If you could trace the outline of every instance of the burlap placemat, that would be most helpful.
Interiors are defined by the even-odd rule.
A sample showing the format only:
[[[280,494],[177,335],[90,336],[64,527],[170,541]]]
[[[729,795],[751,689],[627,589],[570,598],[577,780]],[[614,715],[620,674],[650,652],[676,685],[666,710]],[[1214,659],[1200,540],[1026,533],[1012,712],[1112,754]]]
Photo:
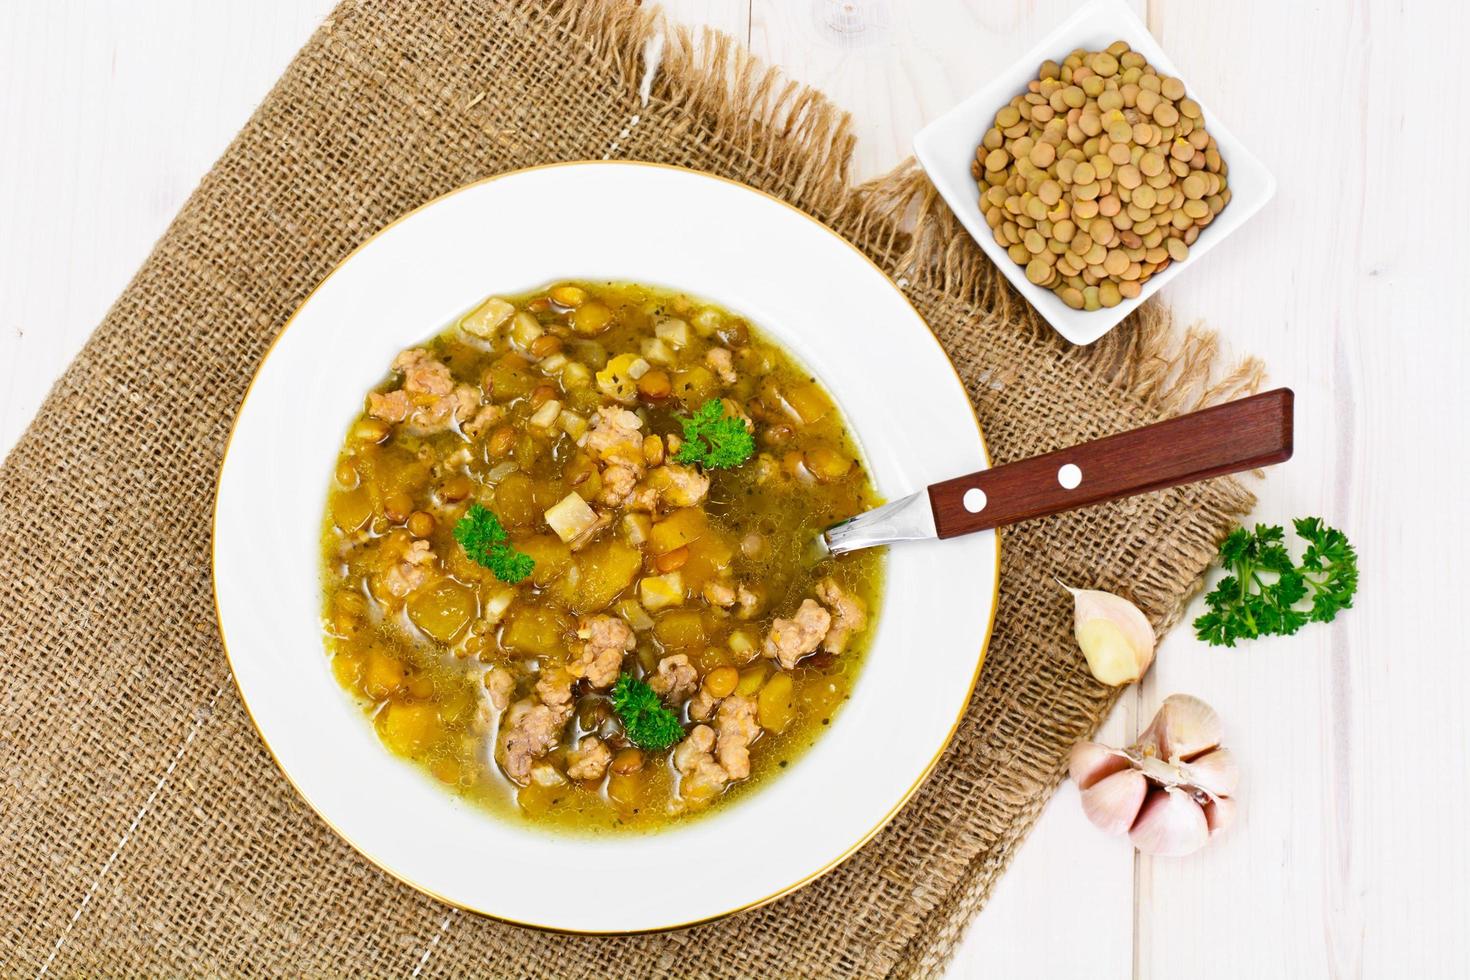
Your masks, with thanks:
[[[1138,425],[1251,384],[1249,367],[1202,391],[1215,351],[1198,333],[1173,344],[1161,313],[1148,309],[1090,350],[1069,348],[1033,318],[911,169],[854,191],[845,174],[853,139],[844,116],[819,97],[759,67],[724,39],[669,35],[657,71],[644,77],[653,16],[628,4],[349,1],[323,25],[190,200],[0,470],[0,645],[4,668],[3,789],[0,810],[0,974],[153,973],[588,976],[923,975],[942,965],[1060,777],[1068,745],[1095,729],[1112,696],[1090,679],[1070,637],[1069,605],[1050,576],[1128,591],[1162,624],[1172,620],[1224,529],[1253,502],[1239,484],[1227,480],[1028,524],[1005,535],[1000,610],[984,673],[964,724],[938,770],[891,826],[837,871],[772,906],[678,934],[602,940],[533,933],[451,910],[377,871],[318,821],[275,769],[236,698],[214,625],[208,570],[213,482],[230,423],[257,361],[290,312],[344,254],[385,223],[430,198],[489,173],[555,160],[618,157],[670,162],[726,175],[784,198],[837,228],[898,279],[950,352],[978,408],[993,455],[1002,462]],[[569,892],[601,901],[592,871]]]

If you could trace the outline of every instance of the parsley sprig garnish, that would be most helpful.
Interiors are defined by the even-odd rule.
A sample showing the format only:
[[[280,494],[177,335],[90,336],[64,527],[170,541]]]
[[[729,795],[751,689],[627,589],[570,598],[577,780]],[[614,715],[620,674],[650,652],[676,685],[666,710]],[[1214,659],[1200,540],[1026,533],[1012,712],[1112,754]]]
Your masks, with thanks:
[[[734,467],[746,461],[755,451],[755,441],[742,418],[725,416],[723,403],[717,399],[709,399],[692,416],[680,419],[684,441],[673,458],[677,463],[700,463],[709,468],[720,469]]]
[[[650,751],[663,751],[683,738],[684,731],[677,715],[662,704],[657,695],[647,684],[628,674],[621,674],[611,692],[612,703],[627,736],[635,745]]]
[[[1327,526],[1318,518],[1304,518],[1293,521],[1296,535],[1308,543],[1300,564],[1295,563],[1286,547],[1283,527],[1259,525],[1252,532],[1240,527],[1231,533],[1220,546],[1220,562],[1229,572],[1204,599],[1210,611],[1193,621],[1197,636],[1213,645],[1235,646],[1237,640],[1263,636],[1294,634],[1309,622],[1330,622],[1341,609],[1350,608],[1357,588],[1358,572],[1356,551],[1342,532]]]
[[[525,579],[533,570],[535,563],[530,555],[517,551],[508,541],[508,535],[497,516],[487,508],[477,503],[472,504],[453,529],[453,536],[469,557],[492,572],[498,579],[513,585]]]

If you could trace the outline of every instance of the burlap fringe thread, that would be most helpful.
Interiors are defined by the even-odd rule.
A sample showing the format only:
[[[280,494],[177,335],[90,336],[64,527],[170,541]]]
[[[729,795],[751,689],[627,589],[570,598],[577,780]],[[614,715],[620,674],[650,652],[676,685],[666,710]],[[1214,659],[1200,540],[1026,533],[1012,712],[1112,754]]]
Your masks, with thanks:
[[[118,810],[136,826],[151,804],[152,841],[131,844],[122,870],[112,824],[71,763],[113,758],[88,729],[100,712],[54,699],[47,686],[55,670],[91,663],[128,673],[120,726],[169,717],[181,701],[134,664],[138,651],[190,679],[220,668],[213,645],[186,661],[178,648],[146,644],[182,616],[207,616],[204,590],[184,579],[148,622],[100,624],[86,647],[49,621],[58,580],[96,585],[99,569],[120,593],[132,585],[112,557],[116,544],[136,559],[144,544],[106,540],[82,518],[146,519],[88,498],[65,513],[39,487],[68,473],[89,486],[78,456],[104,443],[79,437],[70,412],[143,430],[153,452],[146,467],[111,469],[113,491],[163,476],[189,500],[161,500],[171,523],[152,530],[178,551],[201,546],[204,446],[176,440],[224,431],[221,405],[245,386],[230,355],[218,351],[193,431],[135,419],[131,402],[110,406],[122,373],[146,386],[156,365],[127,344],[162,296],[240,294],[213,314],[228,320],[232,353],[267,340],[288,298],[310,287],[274,268],[286,291],[231,282],[226,268],[248,223],[211,210],[242,190],[228,181],[298,177],[275,221],[321,236],[298,263],[345,253],[355,232],[319,223],[331,210],[330,181],[383,175],[386,168],[349,138],[334,144],[345,178],[283,158],[331,129],[344,102],[358,98],[387,119],[406,110],[422,113],[408,130],[451,161],[441,169],[393,171],[394,189],[361,188],[351,219],[377,222],[482,172],[549,161],[550,152],[513,126],[536,113],[490,112],[497,92],[455,96],[495,69],[465,59],[520,48],[526,36],[577,63],[558,84],[590,83],[624,98],[607,112],[631,114],[604,156],[632,155],[657,125],[650,157],[723,171],[804,209],[862,247],[915,301],[956,358],[1001,460],[1056,448],[1055,440],[1111,431],[1254,391],[1263,377],[1257,360],[1225,367],[1216,336],[1199,326],[1177,331],[1162,305],[1151,302],[1091,348],[1069,347],[1010,289],[911,162],[858,188],[849,183],[854,136],[848,115],[712,30],[692,32],[625,0],[556,0],[542,4],[349,0],[329,18],[197,194],[51,399],[0,475],[11,513],[0,512],[0,599],[0,638],[29,673],[5,689],[6,717],[20,734],[14,756],[47,778],[10,785],[0,824],[15,856],[1,878],[0,974],[23,962],[75,972],[58,953],[135,972],[391,969],[399,960],[384,931],[420,929],[440,971],[511,970],[543,976],[629,973],[714,976],[743,969],[731,956],[763,948],[765,972],[929,976],[939,972],[1060,777],[1067,745],[1099,722],[1115,695],[1090,682],[1065,640],[1064,614],[1045,577],[1081,545],[1101,549],[1089,575],[1127,579],[1158,627],[1174,622],[1218,535],[1253,503],[1236,485],[1176,492],[1130,508],[1053,518],[1019,529],[1006,541],[1002,611],[981,691],[954,746],[911,806],[844,868],[778,904],[684,934],[596,940],[546,936],[452,914],[358,864],[274,775],[263,752],[241,751],[249,724],[220,687],[189,729],[195,778],[214,796],[178,800],[158,792],[180,758],[155,732],[130,727],[115,740],[129,751],[111,775],[147,801]],[[153,876],[180,828],[225,826],[244,836],[263,826],[292,830],[291,845],[249,836],[193,839],[215,861],[186,882]],[[169,934],[136,933],[157,906],[172,908]],[[32,521],[64,523],[67,540],[38,539]],[[1030,412],[1056,400],[1071,406],[1043,426]],[[303,118],[319,127],[297,147],[282,148]],[[294,953],[261,939],[286,934],[307,943]],[[317,867],[302,869],[296,847],[315,847]],[[652,38],[661,37],[655,74],[644,61]],[[196,330],[184,313],[153,322]],[[326,907],[314,916],[300,910],[304,895]],[[49,904],[80,889],[82,906]],[[490,141],[466,150],[465,131]],[[237,806],[227,818],[203,808]],[[253,846],[250,862],[227,859]]]
[[[643,53],[656,35],[663,39],[659,79],[660,97],[706,115],[742,152],[754,157],[788,199],[841,228],[850,239],[876,242],[881,250],[899,253],[895,264],[886,271],[898,281],[923,282],[966,300],[980,325],[1018,325],[1086,367],[1094,376],[1135,398],[1140,406],[1175,415],[1257,391],[1264,378],[1264,365],[1249,356],[1222,370],[1220,344],[1216,333],[1198,324],[1179,332],[1165,306],[1155,300],[1144,306],[1131,330],[1116,330],[1086,349],[1067,345],[1009,285],[974,242],[912,158],[884,177],[853,188],[848,175],[855,142],[850,115],[817,91],[786,78],[779,69],[765,65],[731,37],[709,28],[692,29],[672,22],[660,9],[631,6],[618,0],[560,0],[548,9],[567,20],[568,32],[588,40],[595,54],[634,91],[643,77]]]

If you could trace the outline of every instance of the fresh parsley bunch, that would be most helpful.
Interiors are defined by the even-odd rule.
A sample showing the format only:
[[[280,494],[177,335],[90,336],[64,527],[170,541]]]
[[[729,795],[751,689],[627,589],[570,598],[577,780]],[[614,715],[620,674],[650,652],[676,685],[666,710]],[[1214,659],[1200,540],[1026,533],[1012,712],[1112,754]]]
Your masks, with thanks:
[[[742,418],[725,416],[723,403],[717,399],[709,399],[690,417],[680,419],[684,441],[673,458],[676,462],[685,464],[700,463],[709,468],[720,469],[734,467],[746,461],[753,454],[756,445]]]
[[[1197,636],[1212,645],[1234,647],[1237,641],[1266,635],[1292,635],[1309,622],[1331,622],[1339,611],[1351,607],[1358,580],[1357,554],[1345,535],[1314,517],[1294,520],[1295,533],[1308,544],[1299,564],[1294,561],[1286,547],[1283,527],[1259,525],[1252,531],[1237,527],[1220,546],[1220,562],[1229,572],[1204,599],[1210,611],[1193,621]]]
[[[530,555],[517,551],[508,541],[508,535],[497,516],[487,508],[477,503],[471,505],[453,529],[453,536],[470,558],[490,571],[499,579],[510,584],[517,584],[529,575],[536,564]]]
[[[650,751],[663,751],[683,738],[684,731],[677,715],[663,705],[650,686],[628,674],[621,674],[611,692],[612,703],[628,737],[635,745]]]

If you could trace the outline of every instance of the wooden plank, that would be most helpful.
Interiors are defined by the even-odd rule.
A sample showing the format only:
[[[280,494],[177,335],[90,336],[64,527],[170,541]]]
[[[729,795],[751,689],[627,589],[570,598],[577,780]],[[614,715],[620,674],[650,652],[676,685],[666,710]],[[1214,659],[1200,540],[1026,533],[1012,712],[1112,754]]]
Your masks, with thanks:
[[[926,0],[922,4],[879,0],[751,0],[751,47],[759,56],[786,69],[791,76],[822,90],[837,104],[852,113],[859,138],[854,173],[859,180],[880,174],[911,154],[911,137],[927,123],[989,80],[1080,6],[1078,0],[1035,0],[1027,3],[1001,4],[979,0]]]
[[[333,5],[332,0],[277,0],[245,4],[199,4],[186,0],[141,3],[59,0],[47,4],[0,4],[0,178],[0,384],[0,455],[8,452],[59,375],[137,269],[195,185],[247,119],[294,54]]]
[[[1360,604],[1334,624],[1231,652],[1206,649],[1181,626],[1163,642],[1155,669],[1110,718],[1103,739],[1126,744],[1166,694],[1187,690],[1216,705],[1244,768],[1242,821],[1229,835],[1187,860],[1136,862],[1126,844],[1102,837],[1083,822],[1070,786],[1055,797],[956,956],[953,976],[1456,975],[1469,960],[1470,854],[1459,825],[1470,794],[1469,730],[1462,701],[1470,680],[1455,585],[1466,540],[1470,345],[1459,281],[1470,260],[1453,171],[1470,141],[1454,113],[1458,44],[1468,34],[1465,8],[1444,0],[1404,6],[1369,0],[1329,12],[1250,0],[1231,7],[1151,0],[1149,22],[1192,86],[1280,178],[1277,200],[1164,294],[1185,320],[1205,314],[1235,349],[1258,353],[1297,395],[1296,457],[1261,485],[1260,519],[1278,522],[1313,512],[1348,530],[1365,558]],[[190,191],[333,2],[329,0],[260,0],[248,5],[61,0],[0,8],[0,278],[0,453],[7,449]],[[664,5],[680,20],[715,23],[851,110],[860,139],[856,175],[873,176],[907,155],[911,133],[990,77],[1074,9],[1078,0],[998,5],[979,0],[928,0],[923,4],[854,0],[678,0]]]
[[[1140,976],[1450,976],[1469,963],[1470,866],[1461,825],[1469,781],[1464,697],[1470,677],[1454,591],[1462,548],[1470,533],[1464,507],[1470,409],[1463,380],[1470,357],[1458,284],[1468,256],[1463,236],[1395,205],[1399,193],[1420,194],[1426,161],[1464,158],[1468,137],[1422,96],[1455,86],[1467,17],[1459,5],[1369,2],[1324,12],[1280,4],[1252,15],[1176,0],[1154,1],[1150,26],[1204,100],[1275,171],[1281,187],[1268,209],[1163,294],[1186,319],[1205,314],[1238,347],[1266,358],[1274,382],[1297,388],[1297,454],[1264,482],[1257,519],[1278,523],[1313,513],[1348,531],[1363,557],[1359,603],[1334,624],[1231,651],[1210,650],[1176,629],[1143,689],[1150,706],[1175,689],[1196,693],[1219,708],[1244,771],[1242,822],[1231,834],[1201,854],[1181,861],[1141,861]]]
[[[1132,900],[1133,850],[1126,840],[1107,837],[1086,822],[1074,784],[1066,782],[1049,802],[1029,836],[998,883],[982,913],[973,921],[946,974],[964,980],[991,980],[995,978],[1099,978],[1128,976],[1132,961],[1134,910]],[[1127,744],[1135,725],[1131,697],[1126,695],[1097,736],[1107,744]]]
[[[979,0],[927,0],[923,5],[844,0],[793,3],[782,0],[752,0],[751,47],[759,57],[782,66],[793,77],[822,89],[839,105],[851,111],[858,139],[854,177],[861,180],[884,172],[911,154],[910,141],[916,130],[970,93],[1056,26],[1079,5],[1073,0],[1041,0],[1023,5],[1000,5]],[[956,977],[1125,976],[1131,971],[1133,952],[1133,850],[1124,842],[1107,839],[1085,823],[1073,788],[1065,785],[1049,805],[957,953],[949,972]],[[1129,692],[1103,730],[1105,739],[1124,743],[1132,731],[1135,696]]]
[[[689,26],[706,26],[730,35],[743,43],[748,41],[750,29],[750,0],[657,0],[657,6],[663,9],[673,21]]]

